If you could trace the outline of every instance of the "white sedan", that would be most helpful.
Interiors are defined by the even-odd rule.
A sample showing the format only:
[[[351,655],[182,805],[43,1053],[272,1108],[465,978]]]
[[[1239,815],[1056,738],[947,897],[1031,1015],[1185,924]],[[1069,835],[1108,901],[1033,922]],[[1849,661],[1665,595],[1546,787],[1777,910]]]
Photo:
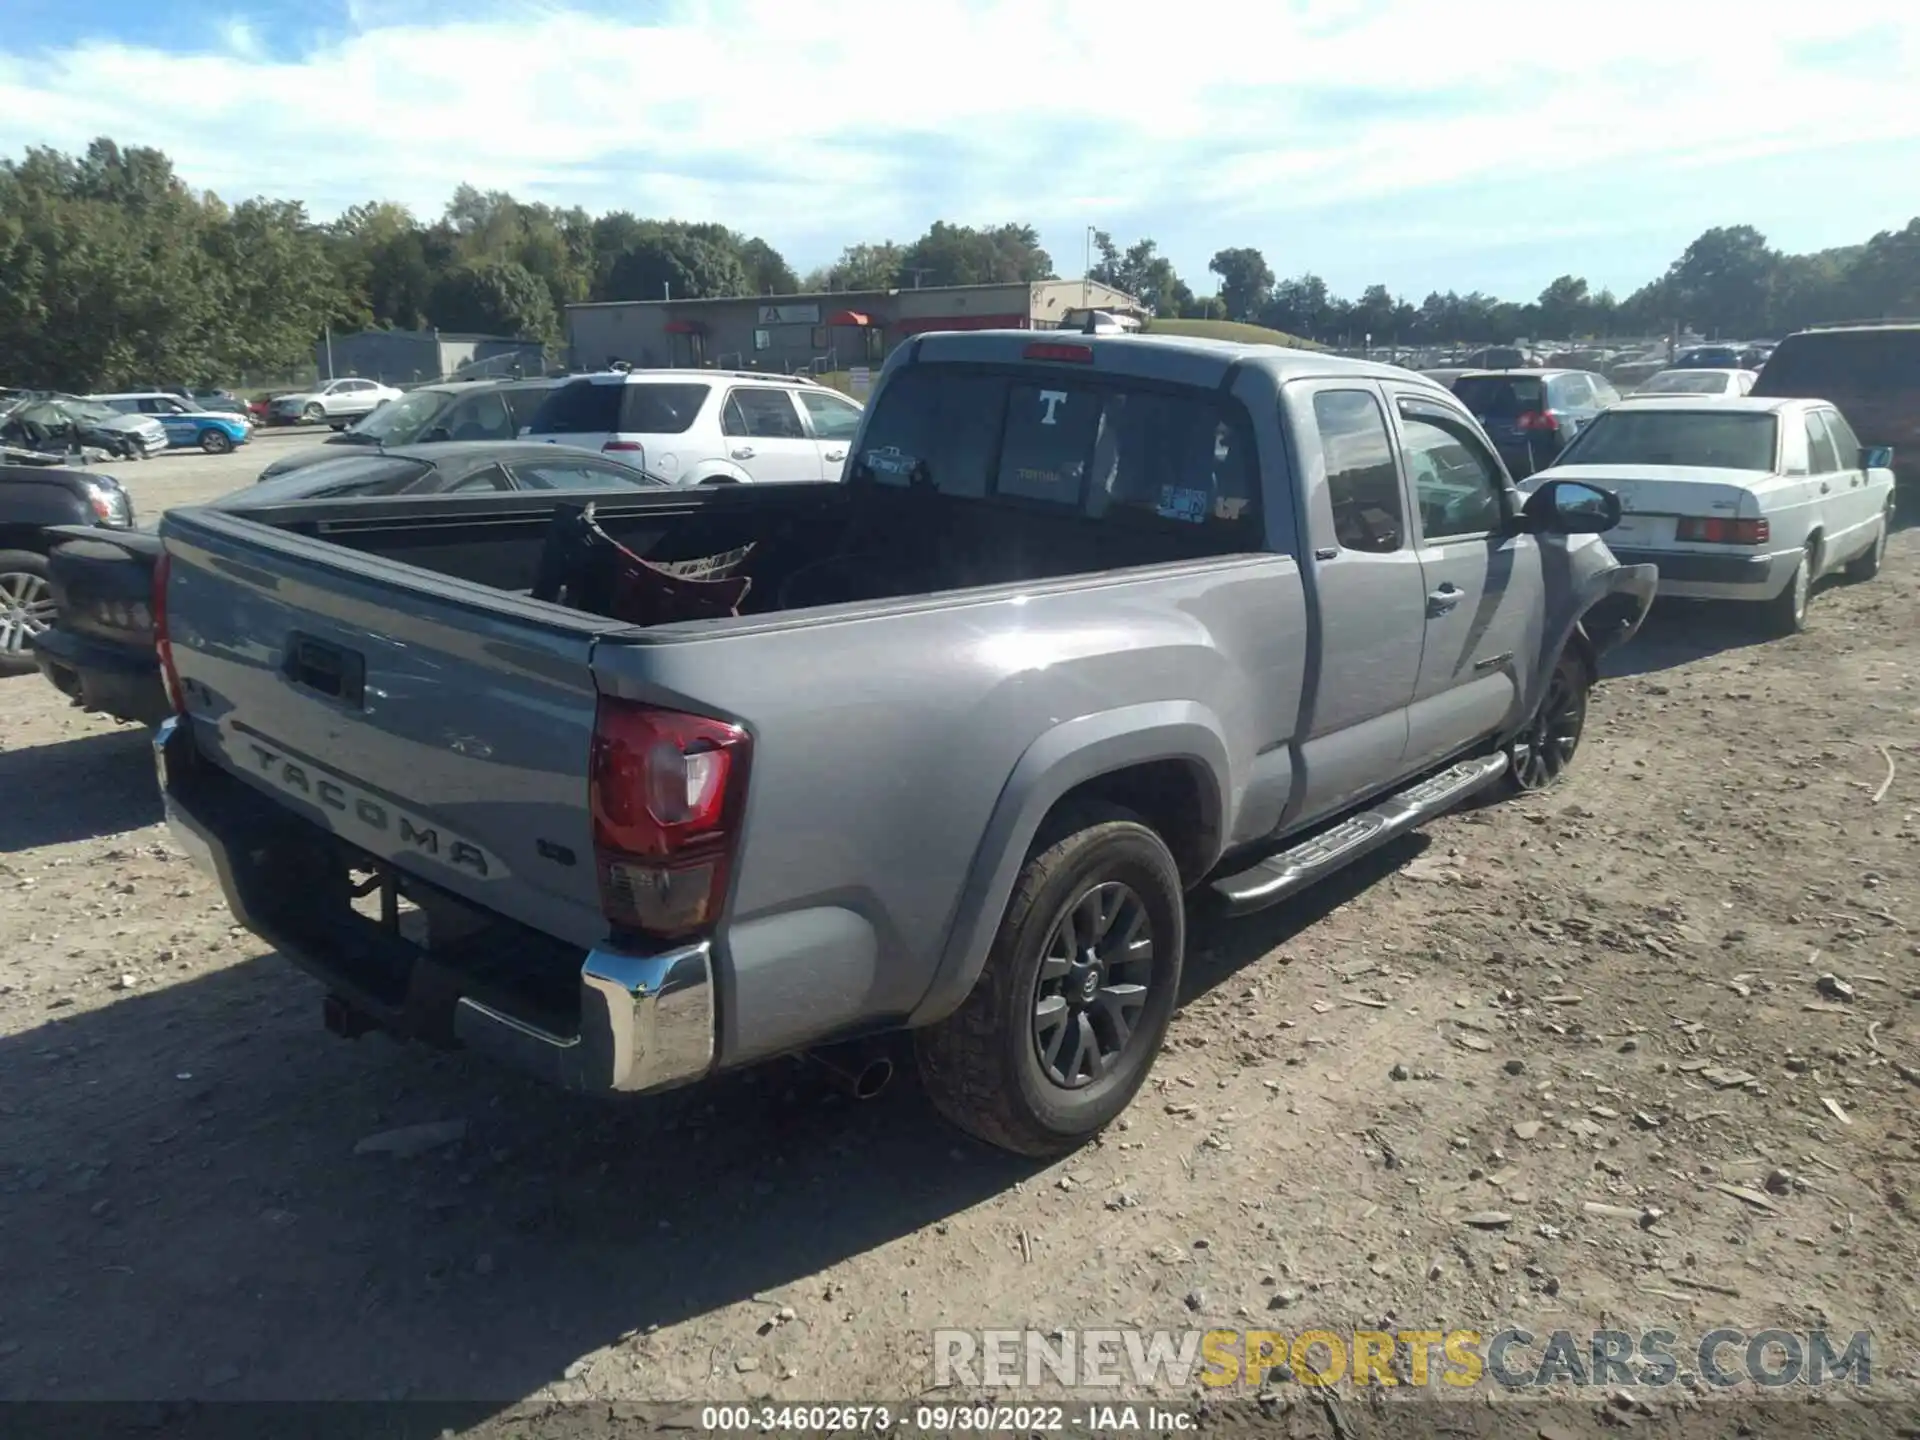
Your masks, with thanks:
[[[1622,564],[1655,564],[1661,596],[1760,603],[1770,628],[1785,634],[1804,629],[1810,587],[1821,576],[1843,570],[1851,580],[1870,580],[1881,568],[1892,523],[1895,490],[1889,447],[1864,448],[1836,407],[1819,400],[1746,397],[1649,398],[1624,400],[1600,415],[1546,468],[1522,482],[1525,491],[1553,479],[1574,479],[1615,491],[1624,513],[1606,541]]]
[[[1632,395],[1708,395],[1743,396],[1750,393],[1758,377],[1757,371],[1741,369],[1690,368],[1668,368],[1650,376],[1632,391]]]
[[[309,391],[279,395],[270,404],[269,419],[276,423],[328,423],[335,429],[342,429],[349,423],[370,413],[381,405],[400,398],[404,391],[380,383],[355,377],[326,381]]]

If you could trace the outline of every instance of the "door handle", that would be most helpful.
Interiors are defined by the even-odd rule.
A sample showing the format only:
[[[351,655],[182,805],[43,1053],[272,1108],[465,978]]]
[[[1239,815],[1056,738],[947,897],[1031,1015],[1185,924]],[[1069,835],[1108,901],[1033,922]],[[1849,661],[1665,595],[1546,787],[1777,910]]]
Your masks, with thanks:
[[[734,449],[730,452],[732,458],[742,460],[754,458],[755,452],[752,446],[743,446]]]
[[[846,450],[830,450],[825,452],[824,457],[827,461],[843,461],[846,456]]]
[[[1820,485],[1820,493],[1825,494],[1830,493],[1830,483],[1822,481]]]
[[[1464,596],[1465,592],[1450,582],[1446,582],[1427,596],[1429,617],[1433,617],[1447,614],[1456,607]]]

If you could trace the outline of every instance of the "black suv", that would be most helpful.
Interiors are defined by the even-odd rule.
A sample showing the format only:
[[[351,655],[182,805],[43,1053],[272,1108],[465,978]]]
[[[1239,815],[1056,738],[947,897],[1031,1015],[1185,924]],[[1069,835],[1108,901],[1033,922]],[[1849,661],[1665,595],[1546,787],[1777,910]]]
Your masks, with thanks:
[[[1890,446],[1894,449],[1893,467],[1905,504],[1912,505],[1914,492],[1920,489],[1920,321],[1826,326],[1788,335],[1766,361],[1752,390],[1752,395],[1822,399],[1837,406],[1866,447]]]

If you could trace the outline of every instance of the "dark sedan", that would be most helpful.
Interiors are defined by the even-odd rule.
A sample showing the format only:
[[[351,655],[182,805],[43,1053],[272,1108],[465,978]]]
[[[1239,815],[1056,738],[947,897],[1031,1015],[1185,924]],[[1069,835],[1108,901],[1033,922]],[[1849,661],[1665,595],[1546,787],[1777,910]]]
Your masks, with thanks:
[[[1519,480],[1549,465],[1580,431],[1621,395],[1606,378],[1588,371],[1523,369],[1467,374],[1453,381],[1452,391],[1482,423],[1514,479]]]
[[[160,542],[149,530],[112,537],[97,530],[83,535],[67,528],[65,540],[50,551],[48,580],[56,610],[54,625],[35,638],[35,658],[45,676],[77,705],[131,721],[156,725],[169,711],[154,654],[149,594]],[[668,486],[668,481],[593,452],[523,442],[458,442],[338,455],[284,477],[251,485],[211,502],[213,507],[238,510],[291,501],[369,496],[404,496],[527,491],[610,491]]]

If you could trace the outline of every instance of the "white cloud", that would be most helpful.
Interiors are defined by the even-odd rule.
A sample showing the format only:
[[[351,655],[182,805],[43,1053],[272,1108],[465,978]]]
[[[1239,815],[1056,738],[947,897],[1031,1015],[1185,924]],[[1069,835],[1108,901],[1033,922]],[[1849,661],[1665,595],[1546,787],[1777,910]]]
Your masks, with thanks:
[[[1850,0],[1844,7],[1621,0],[1586,9],[1436,0],[1342,0],[1299,4],[1190,0],[1175,11],[1051,0],[684,4],[651,26],[604,4],[582,11],[528,1],[483,7],[353,0],[345,33],[318,37],[290,59],[271,47],[268,22],[246,17],[200,31],[210,48],[183,55],[96,39],[0,59],[0,150],[40,143],[74,150],[99,133],[164,148],[189,180],[230,196],[259,192],[304,199],[322,216],[362,198],[396,198],[432,215],[460,181],[565,203],[716,220],[770,237],[804,263],[858,238],[911,237],[937,216],[973,222],[1025,218],[1060,236],[1112,215],[1216,218],[1247,244],[1286,229],[1285,213],[1423,188],[1674,163],[1708,164],[1781,151],[1892,141],[1920,144],[1920,24],[1908,0]]]

